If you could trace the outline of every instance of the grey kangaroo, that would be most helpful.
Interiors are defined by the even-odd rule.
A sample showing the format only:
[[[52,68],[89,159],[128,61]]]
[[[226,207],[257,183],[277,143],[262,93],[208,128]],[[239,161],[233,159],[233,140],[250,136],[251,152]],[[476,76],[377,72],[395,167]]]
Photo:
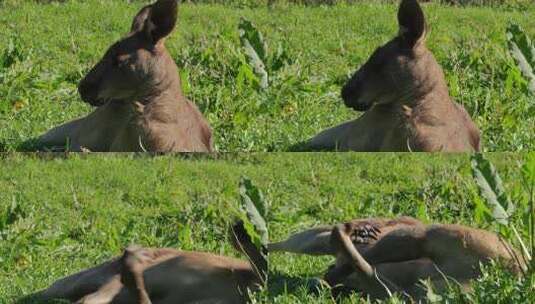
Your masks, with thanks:
[[[153,4],[146,6],[135,16],[129,33],[111,46],[100,61],[96,64],[79,84],[78,90],[83,101],[97,108],[87,116],[67,123],[52,129],[38,139],[39,146],[50,149],[65,149],[73,151],[87,150],[105,152],[111,151],[198,152],[208,152],[212,150],[212,136],[210,127],[196,106],[183,96],[177,67],[164,45],[165,38],[174,30],[177,19],[177,0],[160,0]]]
[[[448,151],[454,152],[469,151],[478,151],[480,147],[480,133],[465,109],[450,98],[442,69],[425,45],[426,27],[424,13],[416,0],[402,0],[398,12],[399,34],[383,46],[377,48],[368,60],[352,77],[343,88],[341,94],[346,106],[357,111],[365,112],[357,119],[323,131],[305,143],[302,148],[306,150],[375,151]]]
[[[271,253],[278,252],[288,252],[312,255],[332,255],[336,257],[336,263],[329,268],[324,277],[326,282],[331,286],[361,292],[374,298],[384,298],[395,292],[416,300],[420,300],[426,298],[426,289],[420,284],[421,280],[431,280],[437,292],[444,291],[449,283],[457,282],[464,289],[470,289],[471,280],[478,278],[481,274],[480,265],[496,259],[501,262],[513,273],[520,273],[527,270],[527,260],[502,238],[495,234],[487,231],[459,225],[440,224],[426,225],[413,218],[408,217],[393,218],[379,218],[357,219],[343,224],[314,228],[292,235],[286,240],[268,245],[268,249]]]
[[[218,303],[225,304],[244,303],[248,301],[248,290],[254,291],[266,284],[267,274],[267,261],[246,233],[242,222],[237,222],[231,229],[231,241],[236,249],[247,256],[249,261],[200,252],[190,252],[164,248],[150,248],[130,247],[125,250],[123,255],[97,266],[59,280],[46,289],[28,297],[22,301],[39,301],[38,303],[54,299],[62,299],[81,304],[135,304]]]

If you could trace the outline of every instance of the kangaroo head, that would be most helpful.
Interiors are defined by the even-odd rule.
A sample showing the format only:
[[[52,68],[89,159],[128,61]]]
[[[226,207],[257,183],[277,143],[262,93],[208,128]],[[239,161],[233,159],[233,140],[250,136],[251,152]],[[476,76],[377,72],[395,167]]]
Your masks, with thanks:
[[[443,79],[442,70],[429,50],[425,47],[426,27],[425,17],[421,8],[416,0],[402,0],[398,12],[399,34],[383,46],[377,48],[368,60],[352,77],[342,89],[342,95],[345,105],[358,111],[365,111],[375,104],[387,104],[397,101],[403,102],[416,98],[422,92],[429,89],[437,80]]]
[[[177,18],[177,0],[160,0],[153,4],[146,6],[134,17],[130,33],[110,47],[102,58],[79,83],[78,89],[83,101],[95,106],[100,106],[110,100],[142,100],[163,90],[178,79],[177,68],[164,46],[165,37],[171,33],[175,26]]]

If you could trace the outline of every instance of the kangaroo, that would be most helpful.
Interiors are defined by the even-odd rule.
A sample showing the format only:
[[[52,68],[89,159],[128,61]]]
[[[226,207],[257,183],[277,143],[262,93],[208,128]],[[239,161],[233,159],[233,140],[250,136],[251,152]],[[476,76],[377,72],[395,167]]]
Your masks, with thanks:
[[[380,218],[358,219],[339,225],[320,227],[295,234],[284,241],[268,245],[268,252],[288,252],[312,255],[334,255],[337,262],[326,271],[324,279],[331,286],[358,291],[377,299],[385,298],[395,292],[416,300],[426,298],[426,289],[418,283],[422,280],[430,280],[438,292],[445,291],[451,279],[457,281],[463,289],[469,290],[471,280],[481,276],[480,264],[487,263],[491,260],[498,260],[508,267],[514,274],[527,270],[527,263],[523,256],[519,255],[507,242],[497,235],[487,231],[459,225],[448,225],[442,224],[426,225],[413,218],[406,217],[392,219]]]
[[[171,33],[175,26],[177,18],[177,0],[160,0],[155,3],[142,8],[133,20],[130,33],[110,47],[103,57],[79,83],[78,91],[83,101],[98,108],[87,116],[67,123],[52,129],[38,139],[39,146],[51,149],[67,149],[73,151],[85,150],[107,152],[153,151],[158,152],[208,152],[212,150],[211,128],[195,105],[183,96],[177,67],[164,45],[165,38]]]
[[[402,0],[398,12],[399,35],[377,49],[368,60],[343,87],[341,95],[346,107],[365,112],[357,119],[323,131],[305,143],[303,148],[309,150],[370,151],[478,151],[480,147],[480,137],[478,129],[462,106],[451,100],[442,69],[425,45],[426,27],[424,13],[416,0]]]
[[[248,290],[257,290],[267,283],[267,261],[246,233],[242,222],[237,222],[231,229],[231,237],[233,246],[248,257],[250,261],[246,261],[202,252],[189,252],[163,248],[154,249],[132,246],[127,248],[122,256],[92,268],[64,278],[56,282],[50,287],[26,298],[25,300],[37,300],[39,303],[54,299],[62,299],[81,304],[101,304],[105,303],[122,304],[164,304],[187,303],[244,303],[248,301]]]

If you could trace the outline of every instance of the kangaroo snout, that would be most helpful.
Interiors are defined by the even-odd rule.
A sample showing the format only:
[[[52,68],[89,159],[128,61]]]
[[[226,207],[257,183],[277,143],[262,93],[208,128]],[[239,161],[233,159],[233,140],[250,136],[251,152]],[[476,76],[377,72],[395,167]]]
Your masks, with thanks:
[[[88,82],[85,78],[79,83],[78,90],[78,91],[82,100],[87,103],[93,106],[101,106],[105,103],[104,100],[98,98],[98,90],[96,84],[95,84]]]
[[[358,94],[355,94],[354,90],[348,85],[350,84],[346,84],[346,85],[342,87],[341,94],[341,96],[346,106],[351,108],[353,106],[354,102],[358,97]]]
[[[360,100],[361,94],[360,84],[356,84],[349,82],[342,88],[341,95],[345,105],[346,106],[353,109],[357,111],[366,111],[371,107],[371,103],[367,102],[363,102]]]
[[[99,91],[102,80],[103,71],[102,62],[100,62],[91,69],[79,83],[78,87],[78,91],[82,100],[87,103],[93,106],[102,106],[106,101],[99,97]]]

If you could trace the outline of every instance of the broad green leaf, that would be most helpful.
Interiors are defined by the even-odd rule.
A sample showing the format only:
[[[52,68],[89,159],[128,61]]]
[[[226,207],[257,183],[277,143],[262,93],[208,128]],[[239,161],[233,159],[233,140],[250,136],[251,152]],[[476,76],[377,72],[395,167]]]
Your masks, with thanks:
[[[260,80],[260,87],[265,90],[268,86],[268,73],[266,69],[267,56],[266,47],[262,34],[257,29],[250,21],[242,18],[238,26],[240,41],[243,48],[248,58],[248,62],[251,67]]]
[[[489,218],[492,213],[483,200],[478,196],[474,196],[473,200],[475,205],[474,212],[474,219],[476,223],[480,224],[489,222]]]
[[[494,167],[488,160],[484,158],[482,154],[478,153],[473,155],[471,158],[473,176],[479,188],[481,196],[484,197],[492,213],[492,217],[501,224],[506,225],[510,216],[513,211],[513,206],[503,187],[502,181]]]
[[[267,225],[264,219],[267,211],[267,205],[263,195],[257,187],[253,185],[249,178],[241,177],[239,189],[242,207],[245,212],[246,217],[244,220],[244,226],[251,239],[257,248],[261,251],[262,247],[266,247],[268,243],[268,232]]]
[[[528,87],[531,92],[535,94],[535,47],[532,42],[521,27],[519,25],[512,23],[507,27],[507,36],[509,52],[515,60],[523,75],[528,80]]]

